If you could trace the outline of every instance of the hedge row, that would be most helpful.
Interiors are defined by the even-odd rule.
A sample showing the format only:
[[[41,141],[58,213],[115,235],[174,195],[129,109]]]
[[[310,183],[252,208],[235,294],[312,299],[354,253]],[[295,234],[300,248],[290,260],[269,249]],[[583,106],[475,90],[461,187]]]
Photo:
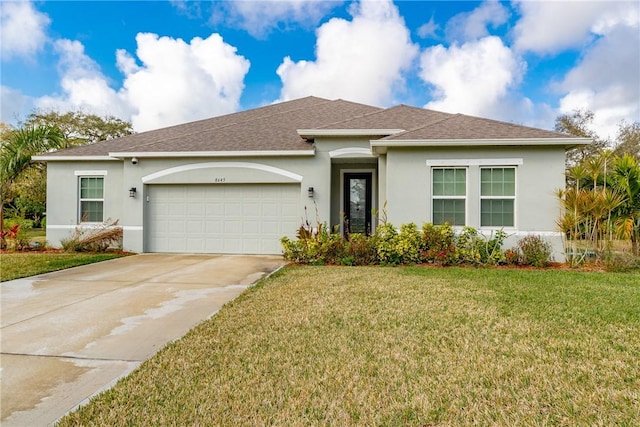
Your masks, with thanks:
[[[503,250],[502,246],[508,234],[501,230],[494,232],[490,237],[485,237],[472,227],[465,227],[457,234],[449,224],[435,225],[426,222],[420,230],[414,223],[403,224],[398,231],[390,222],[379,225],[373,235],[353,234],[346,236],[328,230],[326,226],[319,225],[314,229],[304,226],[300,228],[295,241],[286,237],[281,239],[285,259],[294,263],[318,265],[330,264],[343,265],[391,265],[428,263],[442,265],[521,265],[544,266],[549,265],[551,253],[550,245],[538,236],[528,236],[520,240],[516,248]]]

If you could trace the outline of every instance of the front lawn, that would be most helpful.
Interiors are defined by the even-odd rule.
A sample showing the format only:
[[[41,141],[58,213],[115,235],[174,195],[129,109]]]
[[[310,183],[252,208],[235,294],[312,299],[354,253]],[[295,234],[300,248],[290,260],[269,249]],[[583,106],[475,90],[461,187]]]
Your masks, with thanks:
[[[461,268],[289,267],[253,288],[179,340],[169,345],[128,377],[84,407],[62,419],[59,425],[222,425],[226,426],[285,425],[473,426],[478,425],[638,425],[640,409],[640,275],[591,273],[568,271],[531,271]]]
[[[106,260],[123,256],[121,253],[77,253],[23,252],[6,252],[0,254],[0,282],[64,269],[72,267]]]

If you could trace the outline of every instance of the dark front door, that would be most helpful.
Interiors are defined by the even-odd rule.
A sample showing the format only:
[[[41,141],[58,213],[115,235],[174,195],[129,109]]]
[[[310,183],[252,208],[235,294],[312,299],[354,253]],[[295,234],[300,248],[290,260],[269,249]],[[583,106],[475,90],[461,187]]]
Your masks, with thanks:
[[[370,234],[372,227],[372,173],[345,173],[343,192],[344,198],[343,202],[344,210],[344,227],[345,233],[355,233]]]

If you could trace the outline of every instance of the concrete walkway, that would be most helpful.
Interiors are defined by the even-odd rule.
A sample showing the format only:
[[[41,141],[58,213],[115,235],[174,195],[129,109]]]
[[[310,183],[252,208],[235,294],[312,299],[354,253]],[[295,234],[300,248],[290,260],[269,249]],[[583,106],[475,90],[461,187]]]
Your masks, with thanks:
[[[222,305],[238,296],[251,284],[284,264],[281,257],[253,256],[143,254],[33,277],[0,283],[1,306],[0,421],[1,426],[48,426],[98,392],[110,387],[171,341],[183,336],[187,331],[219,310]]]

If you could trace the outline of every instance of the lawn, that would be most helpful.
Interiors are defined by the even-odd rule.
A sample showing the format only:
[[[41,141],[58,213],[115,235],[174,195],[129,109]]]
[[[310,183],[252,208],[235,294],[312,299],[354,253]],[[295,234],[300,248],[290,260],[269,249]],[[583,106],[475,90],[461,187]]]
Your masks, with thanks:
[[[0,282],[68,268],[81,265],[93,263],[123,256],[121,253],[61,253],[39,252],[6,252],[0,254]]]
[[[409,426],[546,425],[633,426],[640,416],[640,275],[547,270],[541,271],[458,268],[409,268],[289,267],[265,280],[162,351],[112,388],[62,420],[59,425],[246,425],[359,425]]]

